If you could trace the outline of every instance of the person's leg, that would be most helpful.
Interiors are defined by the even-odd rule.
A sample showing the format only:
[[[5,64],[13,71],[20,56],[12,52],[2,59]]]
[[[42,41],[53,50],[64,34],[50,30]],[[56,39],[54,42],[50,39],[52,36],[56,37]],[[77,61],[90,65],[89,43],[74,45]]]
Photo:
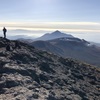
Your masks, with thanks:
[[[6,38],[6,32],[4,32],[4,38]]]

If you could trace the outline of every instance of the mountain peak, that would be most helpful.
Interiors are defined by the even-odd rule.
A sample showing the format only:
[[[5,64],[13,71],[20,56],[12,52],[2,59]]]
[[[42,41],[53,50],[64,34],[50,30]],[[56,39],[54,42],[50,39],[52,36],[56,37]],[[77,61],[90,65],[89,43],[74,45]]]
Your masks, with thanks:
[[[65,33],[63,33],[58,30],[55,31],[50,34],[55,35],[65,35]]]
[[[52,33],[62,33],[58,30],[57,30]]]
[[[53,32],[48,34],[44,34],[44,35],[36,39],[37,40],[50,40],[64,37],[73,38],[74,38],[72,35],[60,32],[61,31],[57,30]]]

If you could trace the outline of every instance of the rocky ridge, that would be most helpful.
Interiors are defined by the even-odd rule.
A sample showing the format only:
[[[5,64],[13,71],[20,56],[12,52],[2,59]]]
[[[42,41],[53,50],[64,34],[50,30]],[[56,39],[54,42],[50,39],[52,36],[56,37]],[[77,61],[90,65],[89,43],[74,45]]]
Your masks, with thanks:
[[[39,50],[26,44],[20,42],[21,49],[17,49],[9,51],[6,51],[5,47],[8,42],[9,42],[12,47],[14,46],[15,42],[16,41],[11,41],[6,39],[0,38],[0,100],[99,100],[100,98],[100,69],[90,65],[71,59],[65,59],[48,52]]]

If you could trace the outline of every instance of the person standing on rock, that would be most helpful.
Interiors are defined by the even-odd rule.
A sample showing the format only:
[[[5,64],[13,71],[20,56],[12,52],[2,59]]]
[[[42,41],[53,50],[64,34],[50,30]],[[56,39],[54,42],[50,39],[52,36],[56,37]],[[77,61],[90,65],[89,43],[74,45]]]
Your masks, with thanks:
[[[4,26],[3,30],[4,38],[6,38],[6,34],[7,30]]]

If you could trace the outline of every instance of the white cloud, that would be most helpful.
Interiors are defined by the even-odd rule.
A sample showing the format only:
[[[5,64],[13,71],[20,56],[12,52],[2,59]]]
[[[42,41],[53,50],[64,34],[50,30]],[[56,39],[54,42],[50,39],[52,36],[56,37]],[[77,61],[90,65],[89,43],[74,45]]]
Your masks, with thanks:
[[[99,34],[100,30],[100,23],[94,22],[35,22],[29,21],[31,22],[1,22],[0,24],[0,28],[1,30],[3,26],[7,27],[8,30],[20,29],[31,30],[35,30],[33,31],[40,30],[45,31],[43,30],[47,31],[51,31],[60,30],[68,32],[83,32],[81,33],[86,32],[98,32]]]

